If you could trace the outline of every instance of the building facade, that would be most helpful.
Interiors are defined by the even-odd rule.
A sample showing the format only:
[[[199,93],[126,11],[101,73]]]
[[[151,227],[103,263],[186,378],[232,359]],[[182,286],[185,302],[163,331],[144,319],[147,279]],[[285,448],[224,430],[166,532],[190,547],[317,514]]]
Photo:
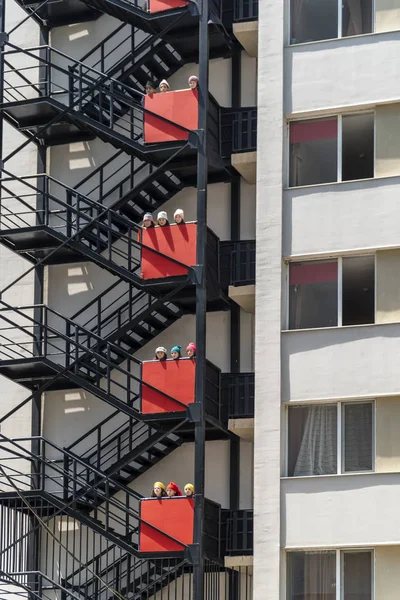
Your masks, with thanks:
[[[394,511],[397,496],[399,455],[396,429],[399,399],[395,364],[399,307],[397,222],[396,189],[400,170],[396,134],[400,105],[395,74],[399,42],[399,8],[396,2],[297,2],[277,3],[266,1],[259,5],[258,93],[257,258],[255,373],[256,392],[254,517],[255,521],[254,590],[255,598],[356,598],[395,599],[398,593],[399,542]]]

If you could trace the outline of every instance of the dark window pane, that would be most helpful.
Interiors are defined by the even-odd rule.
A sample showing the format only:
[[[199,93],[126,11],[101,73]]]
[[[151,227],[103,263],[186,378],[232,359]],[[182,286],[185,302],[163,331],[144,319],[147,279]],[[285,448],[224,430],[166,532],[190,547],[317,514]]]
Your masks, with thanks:
[[[291,0],[291,43],[293,44],[319,40],[337,38],[338,36],[338,5],[337,0]]]
[[[336,554],[333,550],[323,552],[294,552],[288,553],[288,600],[335,600],[336,596]]]
[[[355,403],[345,405],[344,410],[344,469],[346,472],[359,471],[368,471],[372,470],[372,411],[373,407],[372,403]]]
[[[338,311],[337,300],[338,289],[337,276],[337,261],[313,261],[315,262],[291,263],[289,269],[289,329],[313,328],[337,326],[337,315]]]
[[[342,181],[355,180],[374,177],[374,114],[362,114],[360,115],[349,115],[343,116],[342,123]]]
[[[342,269],[343,273],[342,278],[342,325],[354,325],[375,323],[375,258],[372,256],[359,256],[353,257],[343,258]]]
[[[342,5],[342,37],[372,33],[372,6],[373,0],[343,0]]]
[[[344,579],[343,586],[343,600],[371,600],[372,596],[371,587],[372,589],[372,553],[363,551],[365,552],[345,552],[343,556],[343,575]]]
[[[332,182],[337,181],[337,118],[321,120],[302,121],[290,124],[290,187]]]
[[[305,476],[333,474],[337,474],[337,405],[313,405],[305,407],[301,406],[289,407],[289,420],[288,467],[288,476]]]

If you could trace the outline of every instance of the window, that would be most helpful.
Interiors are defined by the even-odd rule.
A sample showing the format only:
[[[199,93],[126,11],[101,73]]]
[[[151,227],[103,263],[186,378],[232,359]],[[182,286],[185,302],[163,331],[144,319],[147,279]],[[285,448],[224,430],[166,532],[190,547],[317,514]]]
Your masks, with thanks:
[[[363,179],[374,177],[374,113],[347,115],[325,119],[316,119],[290,123],[290,172],[289,183],[290,187]]]
[[[305,406],[288,406],[288,477],[311,476],[369,471],[373,471],[373,402],[355,402],[354,403],[316,404]],[[337,440],[342,440],[341,446]]]
[[[342,600],[372,600],[372,570],[373,552],[369,550],[346,551],[332,550],[333,551],[288,552],[287,557],[288,600],[337,600],[337,589]],[[338,563],[341,567],[339,571],[336,567]],[[337,575],[341,578],[337,582]]]
[[[373,9],[373,0],[291,0],[290,8],[291,14],[291,44],[295,44],[371,33],[373,29]]]
[[[375,263],[374,256],[342,257],[335,260],[289,263],[289,329],[301,329],[349,325],[370,324],[375,322]]]

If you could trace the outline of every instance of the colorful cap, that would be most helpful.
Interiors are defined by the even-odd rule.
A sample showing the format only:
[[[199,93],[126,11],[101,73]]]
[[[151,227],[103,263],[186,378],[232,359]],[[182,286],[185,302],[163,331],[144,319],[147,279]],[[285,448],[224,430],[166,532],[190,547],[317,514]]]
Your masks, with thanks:
[[[151,213],[146,213],[143,217],[143,221],[149,220],[153,221],[153,217]]]
[[[184,489],[186,492],[186,489],[190,489],[192,492],[193,494],[194,492],[194,485],[190,483],[186,483],[188,484],[185,484]]]
[[[178,352],[180,355],[181,351],[181,346],[177,345],[171,348],[171,353],[174,352]]]
[[[166,490],[165,485],[161,482],[157,481],[159,482],[155,482],[153,486],[153,489],[157,487],[159,487],[165,491]]]
[[[175,491],[177,495],[182,495],[181,491],[177,485],[172,481],[168,484],[167,489],[171,489]]]
[[[190,342],[186,348],[186,351],[191,350],[189,349],[193,350],[196,354],[196,345],[192,342]]]

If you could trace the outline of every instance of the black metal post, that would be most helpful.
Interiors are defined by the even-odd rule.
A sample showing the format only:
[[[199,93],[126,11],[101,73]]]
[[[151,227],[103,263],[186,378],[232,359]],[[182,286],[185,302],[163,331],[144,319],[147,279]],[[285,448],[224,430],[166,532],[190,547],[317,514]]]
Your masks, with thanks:
[[[4,53],[3,55],[6,36],[5,29],[5,0],[0,0],[0,49],[2,53],[0,60],[0,103],[3,104],[4,100]],[[3,169],[3,112],[0,116],[0,175]]]
[[[206,354],[206,321],[207,299],[206,259],[207,221],[207,193],[208,171],[207,148],[208,98],[209,63],[208,14],[208,0],[200,0],[199,5],[200,10],[199,29],[199,120],[198,124],[199,136],[199,143],[197,159],[197,243],[196,258],[198,278],[196,284],[196,343],[197,347],[195,393],[198,412],[195,425],[195,505],[194,528],[194,542],[197,549],[193,571],[194,600],[204,600],[204,493],[205,471],[205,412],[204,408],[205,394]]]

